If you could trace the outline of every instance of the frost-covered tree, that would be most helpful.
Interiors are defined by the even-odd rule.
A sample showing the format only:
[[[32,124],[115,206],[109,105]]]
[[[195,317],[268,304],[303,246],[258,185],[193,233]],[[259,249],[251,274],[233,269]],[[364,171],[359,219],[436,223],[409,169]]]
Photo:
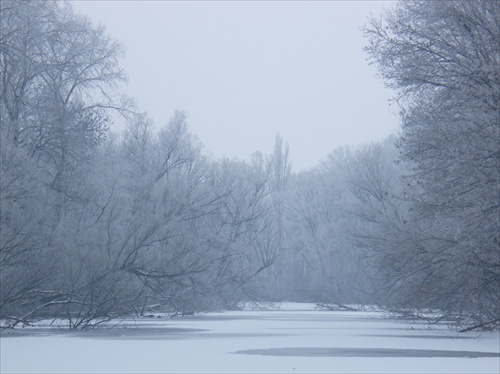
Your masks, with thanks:
[[[270,196],[272,205],[265,228],[262,233],[258,246],[265,249],[266,253],[273,253],[268,262],[271,266],[271,272],[268,272],[269,279],[267,280],[268,288],[267,292],[273,294],[281,293],[286,286],[283,282],[283,271],[282,262],[276,260],[286,254],[287,249],[288,229],[286,220],[289,214],[289,210],[290,206],[287,193],[292,166],[289,160],[289,146],[279,134],[275,139],[275,146],[272,154],[267,157],[266,162],[266,168],[269,179]]]
[[[1,7],[2,45],[0,57],[2,81],[0,101],[3,120],[3,136],[28,149],[31,156],[44,161],[47,165],[46,169],[52,179],[51,188],[66,195],[76,197],[75,185],[79,185],[76,176],[95,145],[102,141],[110,121],[104,108],[121,106],[119,99],[114,97],[114,88],[125,78],[118,64],[122,49],[118,43],[106,35],[102,27],[94,27],[86,18],[75,13],[68,3],[49,1],[45,2],[31,1],[3,1]]]
[[[349,159],[346,179],[348,188],[354,199],[351,204],[351,212],[356,218],[350,230],[351,237],[355,246],[362,249],[366,267],[366,275],[371,284],[366,290],[371,292],[371,301],[385,306],[402,305],[409,307],[413,305],[411,301],[422,296],[413,289],[406,295],[402,287],[415,281],[412,270],[417,266],[414,260],[419,251],[414,251],[413,227],[409,220],[410,205],[404,197],[405,186],[402,176],[407,171],[405,162],[396,163],[398,155],[395,143],[396,139],[391,136],[383,142],[366,145],[353,150]],[[393,297],[394,292],[398,295],[404,294],[407,298],[403,301],[397,297]]]
[[[400,2],[380,20],[373,20],[365,30],[369,43],[366,50],[389,87],[397,91],[397,99],[402,109],[402,157],[415,165],[408,179],[411,188],[409,198],[413,200],[413,218],[422,230],[424,239],[419,242],[420,259],[427,259],[412,269],[425,275],[425,287],[428,303],[468,322],[497,324],[499,315],[500,243],[499,221],[500,207],[498,191],[500,162],[499,143],[500,44],[500,3],[496,1],[471,1],[467,0],[447,1],[410,1]]]
[[[124,79],[117,62],[121,52],[119,44],[105,34],[103,28],[95,27],[85,18],[75,13],[68,3],[55,1],[27,1],[8,0],[0,2],[0,144],[2,151],[1,188],[0,192],[1,218],[0,256],[2,260],[2,284],[0,296],[0,314],[8,319],[12,314],[27,320],[43,307],[69,301],[52,298],[62,290],[51,288],[58,277],[66,274],[56,274],[57,265],[80,249],[77,242],[84,237],[82,227],[89,205],[89,186],[87,180],[92,169],[92,158],[97,146],[103,141],[109,121],[108,108],[122,109],[121,101],[114,98],[114,87]],[[78,257],[72,256],[76,264]]]
[[[363,149],[343,147],[335,150],[313,170],[292,175],[286,197],[288,208],[286,212],[287,246],[283,258],[278,260],[283,269],[281,282],[286,286],[282,288],[282,297],[289,297],[299,300],[315,301],[325,307],[337,309],[350,308],[349,304],[370,303],[370,272],[365,261],[365,247],[357,245],[358,235],[364,232],[364,218],[356,209],[359,204],[359,199],[352,191],[352,181],[356,171],[357,161]],[[380,158],[375,161],[381,163],[380,168],[386,167],[385,160]]]

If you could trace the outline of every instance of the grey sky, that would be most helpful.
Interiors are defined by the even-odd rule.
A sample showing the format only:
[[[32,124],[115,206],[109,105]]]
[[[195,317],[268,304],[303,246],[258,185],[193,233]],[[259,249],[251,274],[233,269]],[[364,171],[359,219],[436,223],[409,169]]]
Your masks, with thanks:
[[[337,146],[347,144],[353,145],[381,139],[398,128],[397,108],[388,104],[391,94],[376,75],[375,68],[368,65],[362,48],[365,42],[360,30],[370,13],[377,15],[394,4],[389,1],[217,1],[79,1],[74,2],[76,10],[105,25],[108,33],[122,42],[127,51],[123,66],[129,77],[128,94],[136,98],[141,110],[147,111],[158,127],[165,124],[176,109],[187,111],[191,132],[198,136],[209,152],[216,157],[226,156],[247,159],[254,151],[271,152],[276,134],[281,134],[290,146],[290,158],[295,172],[314,166]]]

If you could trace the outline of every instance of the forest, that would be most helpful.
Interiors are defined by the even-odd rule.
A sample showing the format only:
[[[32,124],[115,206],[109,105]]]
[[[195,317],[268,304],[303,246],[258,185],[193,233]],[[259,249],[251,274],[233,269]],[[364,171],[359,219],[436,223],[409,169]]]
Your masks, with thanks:
[[[378,69],[381,79],[396,92],[401,122],[400,132],[378,143],[334,149],[312,170],[293,173],[286,140],[277,135],[273,153],[254,153],[249,160],[213,159],[189,127],[187,115],[179,110],[158,127],[125,95],[126,75],[119,66],[124,54],[121,44],[64,1],[4,0],[0,3],[0,120],[1,151],[0,208],[0,319],[2,328],[20,327],[41,319],[63,319],[70,329],[90,328],[116,318],[162,311],[174,315],[237,309],[242,302],[307,301],[332,310],[352,310],[376,306],[405,317],[453,321],[458,329],[497,329],[500,325],[500,146],[499,110],[500,78],[500,3],[496,1],[401,1],[380,19],[370,19],[364,29],[367,57]],[[127,129],[118,135],[108,130],[115,120],[127,123]]]

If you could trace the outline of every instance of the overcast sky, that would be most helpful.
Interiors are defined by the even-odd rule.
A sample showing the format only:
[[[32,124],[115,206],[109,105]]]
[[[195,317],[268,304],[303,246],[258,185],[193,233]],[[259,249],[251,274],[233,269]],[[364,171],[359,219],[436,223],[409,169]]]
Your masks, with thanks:
[[[290,157],[294,172],[311,168],[339,145],[354,145],[382,139],[398,129],[397,108],[387,103],[392,93],[385,88],[374,67],[368,65],[362,48],[366,43],[360,30],[370,14],[378,15],[395,4],[390,1],[162,1],[78,1],[73,2],[76,10],[105,25],[108,32],[125,46],[126,55],[122,65],[129,78],[128,94],[136,99],[141,110],[147,111],[157,127],[164,125],[176,109],[186,110],[191,132],[198,136],[209,152],[216,157],[228,156],[247,160],[254,151],[271,152],[276,134],[280,134],[290,145]]]

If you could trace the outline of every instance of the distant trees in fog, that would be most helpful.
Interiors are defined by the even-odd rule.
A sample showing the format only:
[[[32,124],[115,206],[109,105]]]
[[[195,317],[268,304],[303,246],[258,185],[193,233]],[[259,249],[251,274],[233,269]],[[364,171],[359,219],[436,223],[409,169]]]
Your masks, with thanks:
[[[174,314],[238,307],[241,301],[290,300],[316,302],[331,309],[350,309],[362,304],[376,304],[417,317],[431,310],[468,326],[494,327],[498,324],[499,258],[499,107],[498,3],[493,1],[401,2],[391,13],[367,26],[368,53],[390,86],[398,90],[403,124],[401,140],[393,136],[381,142],[358,147],[336,149],[313,170],[292,174],[286,142],[278,135],[272,154],[255,153],[249,161],[209,159],[198,139],[190,133],[184,112],[176,112],[165,126],[157,130],[148,118],[117,92],[125,77],[118,64],[122,47],[64,3],[8,0],[0,2],[0,114],[1,118],[0,239],[0,317],[4,326],[14,326],[42,318],[65,318],[70,328],[86,328],[119,316],[165,311]],[[121,135],[108,134],[113,111],[119,113],[129,126]]]

